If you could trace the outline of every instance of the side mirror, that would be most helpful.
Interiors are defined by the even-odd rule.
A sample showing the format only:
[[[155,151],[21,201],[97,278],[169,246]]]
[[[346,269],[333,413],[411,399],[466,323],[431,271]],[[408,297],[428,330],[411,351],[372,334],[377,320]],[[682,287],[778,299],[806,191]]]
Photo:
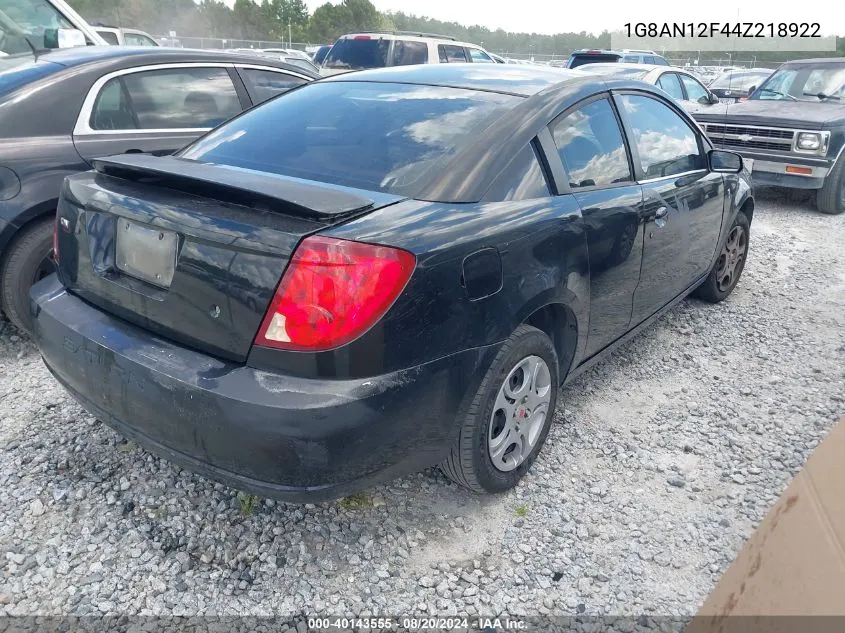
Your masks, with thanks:
[[[752,85],[747,91],[748,96],[750,96],[757,88],[757,86],[756,85]]]
[[[716,149],[708,151],[708,159],[710,170],[716,173],[738,173],[742,171],[743,165],[743,160],[741,155],[734,152]]]
[[[710,92],[709,94],[708,92],[708,102],[710,105],[714,105],[719,103],[720,101],[719,97],[714,94],[714,93]]]
[[[84,33],[77,29],[56,28],[58,29],[45,29],[44,36],[45,47],[49,49],[60,48],[67,48],[86,45],[86,39]]]

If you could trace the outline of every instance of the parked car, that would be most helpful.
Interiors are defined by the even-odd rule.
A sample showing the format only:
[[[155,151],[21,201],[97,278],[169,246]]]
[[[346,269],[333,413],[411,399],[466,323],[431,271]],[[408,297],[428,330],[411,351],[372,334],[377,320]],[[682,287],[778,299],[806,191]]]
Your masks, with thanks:
[[[323,45],[315,52],[312,60],[317,67],[321,66],[325,58],[332,47],[332,45]]]
[[[728,105],[723,113],[716,115],[703,112],[695,115],[717,146],[740,152],[752,166],[755,184],[816,190],[816,208],[823,213],[838,214],[845,211],[845,159],[842,154],[845,143],[845,61],[841,58],[824,58],[792,61],[782,65],[743,102]]]
[[[320,74],[320,68],[305,54],[299,51],[293,51],[293,49],[263,49],[241,48],[225,49],[233,52],[249,54],[264,58],[269,57],[306,70],[315,74]]]
[[[52,267],[48,255],[52,247],[52,225],[61,183],[66,175],[90,169],[91,160],[100,155],[144,152],[163,154],[174,152],[209,129],[256,103],[314,79],[318,75],[274,60],[222,52],[152,47],[136,48],[102,46],[77,48],[0,58],[3,80],[0,84],[0,240],[0,307],[9,319],[24,331],[32,326],[27,302],[30,284],[49,273]]]
[[[235,487],[295,501],[331,498],[438,463],[451,479],[477,492],[499,492],[514,486],[534,461],[548,434],[561,383],[577,375],[692,291],[708,301],[719,302],[735,289],[745,261],[754,206],[740,155],[713,148],[691,118],[659,89],[638,82],[551,68],[460,64],[381,69],[323,79],[254,108],[169,157],[125,155],[96,160],[95,171],[69,177],[62,191],[55,231],[58,271],[31,289],[37,342],[49,371],[96,416],[155,453]]]
[[[5,2],[0,10],[0,57],[20,53],[31,53],[33,49],[40,50],[87,45],[105,45],[106,43],[87,23],[84,19],[63,0],[18,0],[13,3]]]
[[[718,97],[722,103],[732,103],[745,100],[755,88],[763,83],[774,71],[770,69],[754,68],[753,69],[729,71],[716,78],[709,86],[710,91]]]
[[[638,80],[655,85],[663,90],[677,101],[687,110],[692,113],[708,110],[719,103],[719,99],[692,74],[678,67],[622,63],[612,63],[608,64],[591,64],[579,67],[579,71],[604,75],[616,75]]]
[[[135,29],[113,27],[102,25],[95,25],[94,29],[109,45],[132,46],[159,46],[159,43],[149,34],[143,31]]]
[[[618,51],[603,49],[581,49],[573,52],[567,61],[565,67],[570,68],[576,68],[588,64],[605,63],[627,63],[657,65],[669,66],[669,62],[663,57],[651,51],[632,51],[624,50]]]
[[[481,47],[471,44],[456,41],[454,37],[414,32],[393,31],[357,33],[344,35],[336,41],[324,60],[321,73],[328,76],[353,71],[385,67],[424,64],[465,63],[495,63],[492,57]]]

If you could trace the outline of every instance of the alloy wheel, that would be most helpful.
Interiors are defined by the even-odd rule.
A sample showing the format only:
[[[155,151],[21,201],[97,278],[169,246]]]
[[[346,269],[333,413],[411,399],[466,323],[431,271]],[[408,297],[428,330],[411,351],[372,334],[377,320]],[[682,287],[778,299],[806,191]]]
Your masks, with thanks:
[[[550,368],[541,357],[533,355],[521,360],[511,369],[499,390],[490,420],[488,435],[488,449],[490,458],[495,468],[501,471],[512,471],[528,458],[540,438],[548,412],[552,393]]]
[[[717,288],[721,292],[728,292],[735,284],[742,270],[748,247],[748,238],[744,227],[738,225],[733,227],[723,248],[718,261],[716,277]]]

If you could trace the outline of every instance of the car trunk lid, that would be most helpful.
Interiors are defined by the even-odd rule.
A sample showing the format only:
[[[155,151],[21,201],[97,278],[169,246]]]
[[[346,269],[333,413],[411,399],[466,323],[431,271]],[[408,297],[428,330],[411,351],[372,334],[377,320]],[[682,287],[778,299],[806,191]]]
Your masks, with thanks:
[[[176,158],[134,155],[95,160],[95,171],[67,179],[59,203],[57,233],[60,279],[70,291],[108,312],[179,343],[231,360],[243,362],[290,257],[301,238],[343,221],[399,201],[401,197]]]

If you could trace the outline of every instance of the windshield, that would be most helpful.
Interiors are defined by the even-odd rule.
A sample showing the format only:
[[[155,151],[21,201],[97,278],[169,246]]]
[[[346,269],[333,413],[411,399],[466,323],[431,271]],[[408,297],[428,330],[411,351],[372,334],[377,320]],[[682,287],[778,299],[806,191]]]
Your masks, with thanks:
[[[10,55],[16,53],[31,52],[32,48],[40,49],[58,48],[57,28],[74,28],[72,24],[55,8],[46,0],[3,0],[0,4],[0,52]]]
[[[266,103],[223,125],[180,152],[179,157],[346,186],[413,196],[418,181],[456,152],[466,140],[474,136],[522,98],[511,95],[433,86],[335,81],[308,85]]]
[[[360,36],[360,38],[342,39],[335,43],[324,60],[323,66],[330,69],[357,70],[386,67],[387,63],[387,58],[390,41],[383,39],[372,39],[368,36]]]
[[[759,100],[781,100],[818,102],[823,101],[833,101],[838,102],[845,97],[845,63],[841,64],[825,64],[814,67],[810,66],[799,66],[785,67],[776,71],[768,80],[753,93],[750,99]]]
[[[726,73],[718,78],[710,84],[710,89],[728,89],[740,91],[745,91],[756,85],[759,85],[772,73],[768,72],[737,72],[733,73]]]
[[[618,62],[621,56],[616,54],[588,53],[589,54],[576,53],[571,55],[568,64],[568,68],[576,68],[583,65],[597,63]]]

